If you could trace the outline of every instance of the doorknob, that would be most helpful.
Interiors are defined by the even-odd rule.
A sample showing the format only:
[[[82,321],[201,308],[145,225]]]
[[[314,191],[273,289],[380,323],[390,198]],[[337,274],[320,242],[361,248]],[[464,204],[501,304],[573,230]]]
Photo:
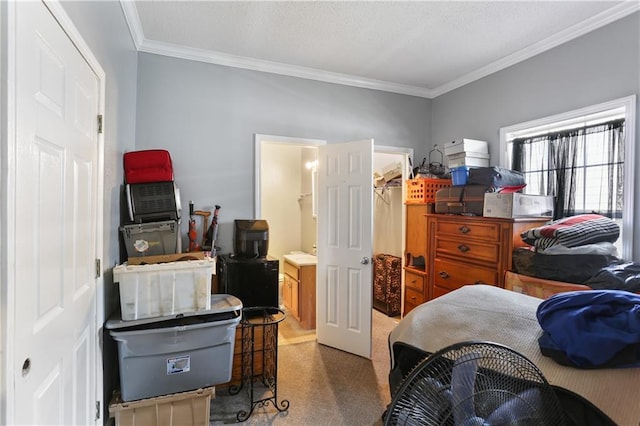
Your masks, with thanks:
[[[361,261],[359,262],[364,265],[365,265],[369,263],[369,258],[367,257],[362,257]]]

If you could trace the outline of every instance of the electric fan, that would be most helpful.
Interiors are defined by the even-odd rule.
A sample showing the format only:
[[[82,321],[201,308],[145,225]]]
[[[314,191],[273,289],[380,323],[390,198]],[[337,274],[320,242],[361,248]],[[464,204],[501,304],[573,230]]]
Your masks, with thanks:
[[[398,390],[386,414],[385,425],[449,425],[453,426],[542,425],[564,425],[564,412],[554,391],[538,368],[524,356],[505,346],[488,342],[464,342],[449,346],[425,358],[409,373]]]

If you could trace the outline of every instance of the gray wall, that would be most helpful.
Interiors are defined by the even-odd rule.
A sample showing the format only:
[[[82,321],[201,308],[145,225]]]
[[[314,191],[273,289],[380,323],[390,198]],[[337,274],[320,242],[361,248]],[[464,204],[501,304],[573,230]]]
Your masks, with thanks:
[[[565,112],[640,93],[640,13],[636,13],[537,56],[434,99],[432,105],[432,143],[439,144],[462,137],[485,140],[490,142],[491,164],[499,164],[499,128]],[[640,225],[636,224],[634,228],[634,260],[640,259]],[[636,148],[635,165],[640,163],[640,119],[636,116]],[[636,172],[635,181],[636,195],[640,186],[640,173]],[[635,212],[640,209],[640,196],[635,196]],[[636,105],[636,112],[640,114],[640,107]]]
[[[333,84],[142,53],[139,57],[136,138],[136,149],[160,148],[169,150],[173,160],[176,184],[180,188],[183,207],[192,199],[198,209],[221,204],[218,241],[222,252],[232,251],[232,224],[234,218],[253,218],[254,207],[254,133],[328,140],[329,143],[374,137],[375,144],[413,148],[417,158],[426,155],[430,132],[431,101],[421,98]],[[183,236],[187,230],[183,220]]]
[[[104,314],[108,317],[119,305],[118,294],[113,283],[111,268],[119,262],[119,247],[118,228],[120,224],[120,204],[119,193],[122,180],[122,154],[126,151],[134,149],[135,137],[137,52],[131,37],[119,2],[82,1],[84,2],[62,2],[63,7],[104,70],[106,75],[106,102],[104,122],[104,170],[104,230],[103,263],[106,305]],[[117,378],[117,353],[115,345],[107,335],[103,337],[104,375],[104,400],[103,421],[108,421],[108,406]]]

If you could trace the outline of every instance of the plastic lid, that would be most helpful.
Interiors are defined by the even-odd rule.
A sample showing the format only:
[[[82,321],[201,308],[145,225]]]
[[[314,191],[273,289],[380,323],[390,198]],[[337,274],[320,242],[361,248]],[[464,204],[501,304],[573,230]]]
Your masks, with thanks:
[[[243,307],[242,302],[237,297],[227,294],[211,294],[211,309],[165,316],[145,318],[125,321],[121,319],[121,313],[117,312],[106,322],[105,327],[108,329],[117,329],[167,321],[179,318],[198,316],[203,316],[237,311],[241,311]]]

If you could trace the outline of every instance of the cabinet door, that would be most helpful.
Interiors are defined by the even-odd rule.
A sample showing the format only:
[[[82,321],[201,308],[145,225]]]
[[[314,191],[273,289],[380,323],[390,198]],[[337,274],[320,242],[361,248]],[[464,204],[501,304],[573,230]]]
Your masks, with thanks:
[[[291,279],[291,289],[290,287],[291,295],[291,312],[294,317],[300,322],[300,318],[299,305],[300,307],[299,298],[299,281],[297,280]]]
[[[288,275],[285,274],[284,278],[283,287],[282,292],[283,290],[283,300],[286,307],[290,314],[292,314],[292,278]]]
[[[418,204],[414,205],[408,204],[406,207],[406,242],[405,246],[406,260],[406,266],[414,267],[423,270],[425,270],[427,241],[426,234],[427,229],[426,222],[427,204]]]
[[[298,280],[292,278],[288,275],[284,275],[284,288],[282,290],[285,296],[285,303],[290,314],[296,319],[300,322],[300,316],[298,312],[298,308],[299,304],[298,299]]]

